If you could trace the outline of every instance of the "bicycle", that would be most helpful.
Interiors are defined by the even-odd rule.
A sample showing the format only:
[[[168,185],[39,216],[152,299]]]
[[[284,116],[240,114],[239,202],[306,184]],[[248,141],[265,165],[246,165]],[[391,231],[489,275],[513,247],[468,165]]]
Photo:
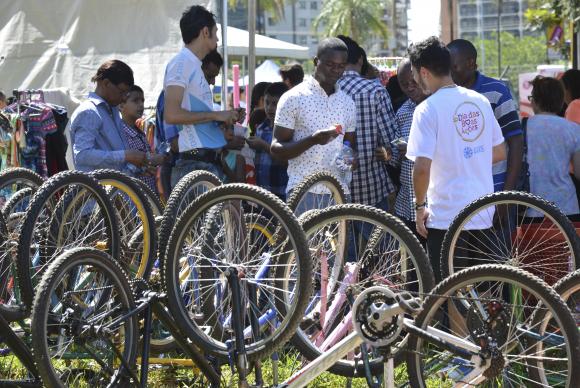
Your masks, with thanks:
[[[544,279],[548,284],[552,284],[577,268],[580,255],[580,241],[571,222],[558,208],[539,197],[526,193],[513,191],[490,194],[474,201],[461,211],[452,222],[444,238],[441,255],[441,269],[443,278],[459,270],[477,264],[491,263],[508,264],[522,268]]]
[[[313,361],[354,330],[351,321],[354,290],[375,285],[387,285],[397,291],[414,291],[424,295],[434,287],[434,277],[426,255],[418,241],[402,222],[385,212],[369,206],[350,204],[337,205],[301,216],[300,220],[305,232],[314,263],[314,291],[305,314],[305,318],[292,341],[303,356]],[[329,370],[333,373],[349,377],[365,376],[370,385],[376,385],[377,381],[370,381],[382,370],[383,354],[377,349],[363,345],[361,349],[350,354],[348,358],[336,362]],[[403,336],[393,350],[397,363],[403,359],[398,351],[408,340]],[[365,239],[364,233],[356,233],[362,230],[368,232]]]

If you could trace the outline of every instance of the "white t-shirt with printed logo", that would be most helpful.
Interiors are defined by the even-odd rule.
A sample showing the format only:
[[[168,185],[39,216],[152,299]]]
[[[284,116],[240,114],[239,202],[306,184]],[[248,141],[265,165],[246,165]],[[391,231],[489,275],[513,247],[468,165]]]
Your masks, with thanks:
[[[166,68],[164,80],[164,88],[171,86],[179,86],[185,88],[181,106],[184,110],[201,112],[213,110],[213,98],[211,90],[201,68],[202,62],[194,53],[184,46],[179,53],[171,59]],[[210,148],[214,149],[222,147],[226,144],[222,132],[214,122],[194,125],[193,124],[177,126],[179,133],[179,151],[182,152],[198,148]]]
[[[504,141],[501,130],[487,99],[478,93],[462,87],[443,87],[416,107],[414,114],[406,156],[413,161],[418,157],[424,157],[432,160],[427,196],[430,215],[426,227],[437,229],[446,230],[452,221],[462,209],[475,199],[494,192],[492,169],[492,158],[493,148]],[[474,218],[465,229],[483,229],[491,227],[488,217]]]
[[[356,121],[355,104],[351,98],[337,87],[337,91],[329,96],[314,78],[310,78],[283,94],[278,103],[275,120],[276,125],[294,130],[293,141],[298,141],[310,136],[318,130],[329,129],[335,124],[340,124],[345,132],[355,132]],[[315,145],[297,157],[288,161],[288,177],[287,192],[289,192],[306,177],[314,172],[327,171],[333,173],[334,167],[332,163],[337,153],[341,151],[344,136],[340,135],[327,145]],[[348,190],[347,182],[342,182],[344,189]]]

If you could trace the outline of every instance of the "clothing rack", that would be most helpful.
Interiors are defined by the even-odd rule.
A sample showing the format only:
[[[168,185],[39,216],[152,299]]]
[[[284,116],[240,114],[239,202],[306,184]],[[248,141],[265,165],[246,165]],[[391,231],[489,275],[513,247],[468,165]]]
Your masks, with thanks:
[[[66,109],[61,106],[45,102],[44,90],[38,89],[16,89],[12,91],[15,101],[3,110],[4,115],[8,118],[9,130],[5,131],[4,142],[9,139],[9,151],[10,157],[9,161],[5,160],[0,167],[2,169],[9,167],[24,167],[32,169],[44,177],[50,176],[57,172],[68,169],[65,156],[68,145],[64,131],[69,118]]]

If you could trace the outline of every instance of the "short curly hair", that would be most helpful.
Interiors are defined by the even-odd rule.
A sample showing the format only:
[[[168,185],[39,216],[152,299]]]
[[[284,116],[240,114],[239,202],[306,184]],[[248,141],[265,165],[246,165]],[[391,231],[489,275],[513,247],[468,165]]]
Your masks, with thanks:
[[[545,112],[558,114],[562,109],[564,102],[564,90],[561,82],[554,78],[550,77],[537,76],[531,83],[533,87],[531,96],[535,104],[541,111]]]
[[[436,76],[445,76],[450,74],[451,64],[450,52],[443,42],[438,37],[432,36],[424,40],[410,46],[408,50],[408,55],[413,67],[417,69],[423,67],[427,69]]]

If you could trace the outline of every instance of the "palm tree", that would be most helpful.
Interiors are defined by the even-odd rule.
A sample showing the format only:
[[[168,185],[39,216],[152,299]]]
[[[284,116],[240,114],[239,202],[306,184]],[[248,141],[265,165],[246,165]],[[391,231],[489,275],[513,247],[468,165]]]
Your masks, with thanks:
[[[335,36],[340,34],[347,35],[361,44],[372,35],[378,35],[384,39],[387,39],[388,31],[382,17],[386,8],[386,1],[382,0],[325,0],[320,15],[313,21],[313,27],[315,31],[322,23],[325,36]]]
[[[295,0],[256,0],[258,13],[266,11],[273,15],[274,20],[281,20],[284,16],[284,8],[287,4],[291,4],[295,2]],[[228,0],[229,7],[234,7],[241,3],[247,6],[248,0]]]

